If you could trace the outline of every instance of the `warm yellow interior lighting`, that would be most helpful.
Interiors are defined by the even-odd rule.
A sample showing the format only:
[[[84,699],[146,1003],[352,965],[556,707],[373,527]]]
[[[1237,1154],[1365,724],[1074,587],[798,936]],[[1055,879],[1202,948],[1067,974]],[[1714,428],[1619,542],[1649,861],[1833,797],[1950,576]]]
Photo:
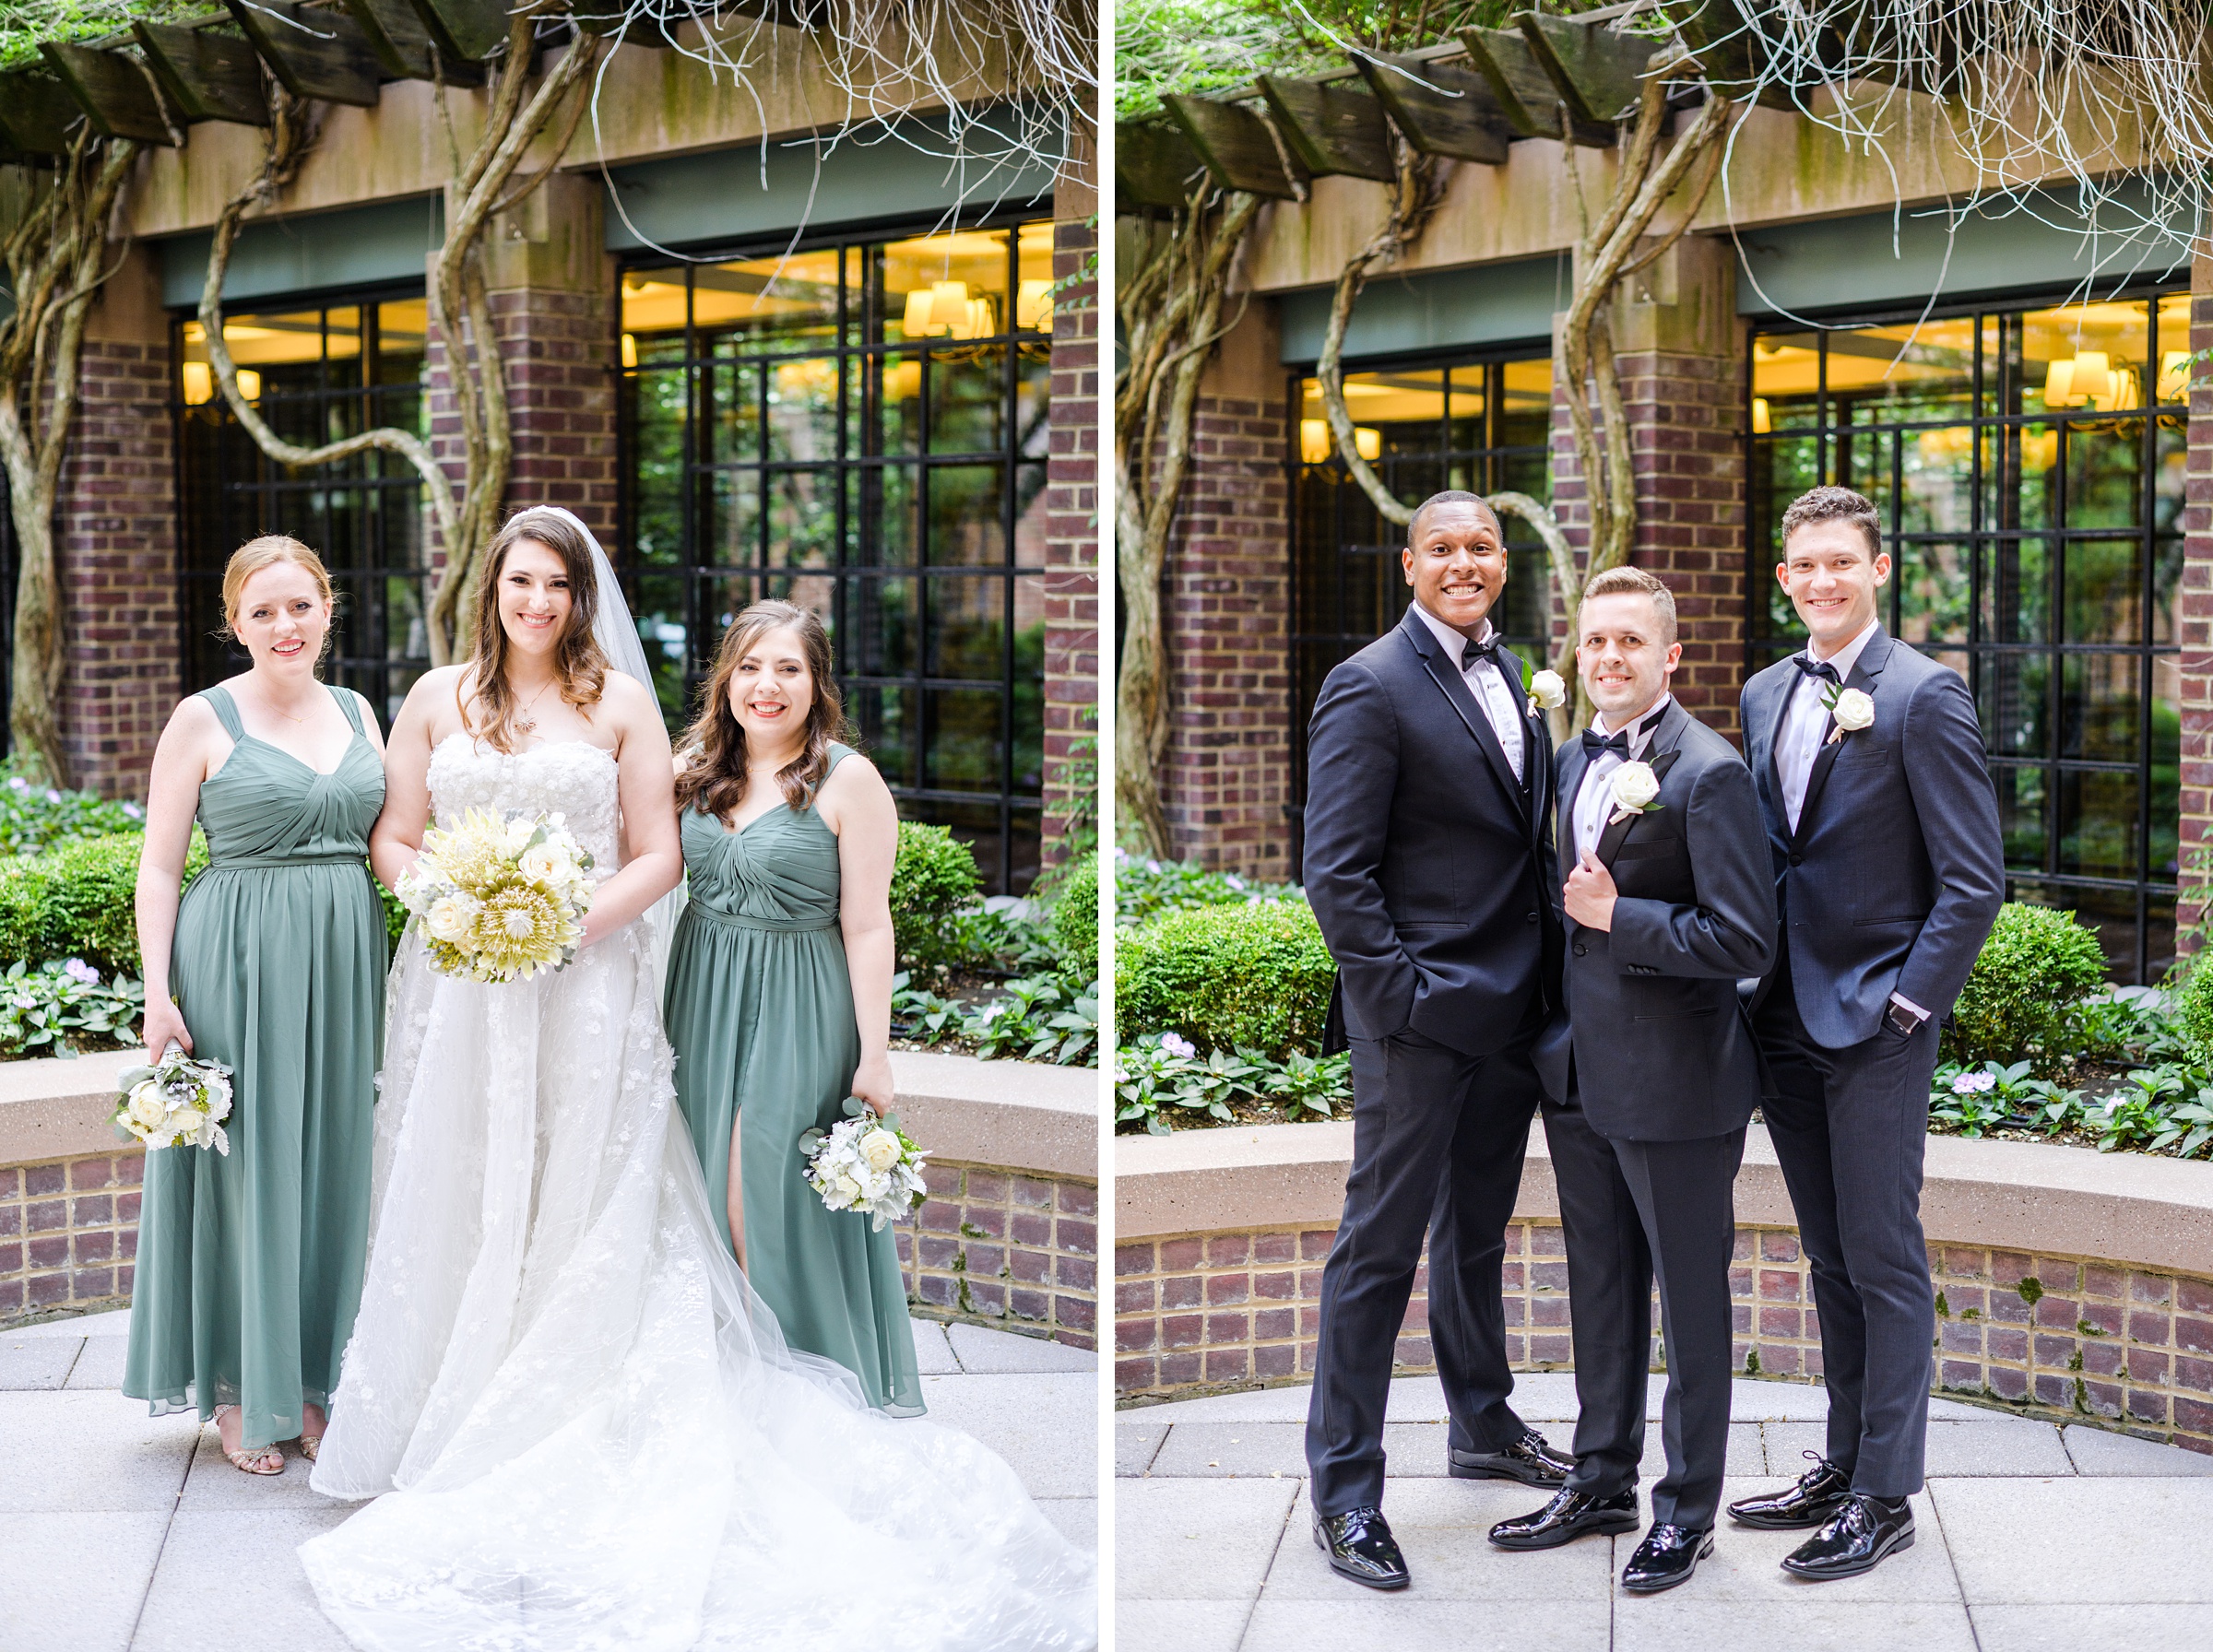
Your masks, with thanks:
[[[248,401],[257,401],[262,396],[262,381],[259,372],[250,369],[236,370],[236,379],[241,395]]]
[[[1024,279],[1019,282],[1016,312],[1018,326],[1024,329],[1044,332],[1051,330],[1053,317],[1052,281],[1041,279]]]
[[[183,400],[188,406],[204,405],[213,397],[212,375],[209,364],[204,361],[186,361],[182,364],[182,372]]]
[[[2185,400],[2190,388],[2192,360],[2191,352],[2184,350],[2162,352],[2160,372],[2156,385],[2156,397],[2162,402]]]
[[[2134,366],[2112,367],[2108,351],[2081,350],[2070,360],[2053,360],[2048,368],[2043,397],[2047,408],[2086,407],[2101,412],[2135,409],[2142,405],[2140,376]]]
[[[1769,434],[1771,429],[1770,412],[1768,399],[1764,397],[1754,397],[1751,406],[1751,420],[1753,432],[1757,434]]]
[[[1316,418],[1300,420],[1300,454],[1302,464],[1318,465],[1326,462],[1331,451],[1331,442],[1326,422]]]
[[[1381,441],[1379,430],[1370,427],[1355,427],[1355,449],[1360,458],[1371,462],[1377,460],[1380,454]]]
[[[621,338],[621,365],[627,369],[634,369],[638,364],[638,348],[635,335],[625,332]]]

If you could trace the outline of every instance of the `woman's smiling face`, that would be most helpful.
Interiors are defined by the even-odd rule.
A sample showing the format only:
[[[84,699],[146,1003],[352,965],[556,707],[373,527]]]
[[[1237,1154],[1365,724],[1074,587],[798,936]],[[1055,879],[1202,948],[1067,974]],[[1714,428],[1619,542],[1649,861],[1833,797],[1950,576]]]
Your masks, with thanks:
[[[751,742],[762,742],[773,749],[802,738],[816,690],[801,640],[795,630],[785,628],[764,632],[746,649],[730,678],[728,691],[731,713]]]
[[[499,573],[499,617],[511,644],[531,654],[546,654],[559,644],[574,602],[565,562],[553,549],[537,540],[525,538],[515,541],[504,555]]]
[[[320,657],[331,620],[331,603],[324,596],[311,571],[294,562],[278,560],[254,573],[243,585],[231,628],[257,667],[283,672],[312,671]]]

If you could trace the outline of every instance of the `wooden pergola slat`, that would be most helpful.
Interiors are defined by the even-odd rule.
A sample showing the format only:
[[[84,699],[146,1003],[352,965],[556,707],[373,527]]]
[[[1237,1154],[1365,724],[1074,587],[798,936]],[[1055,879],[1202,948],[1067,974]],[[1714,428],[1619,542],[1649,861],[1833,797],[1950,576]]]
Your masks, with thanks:
[[[1357,85],[1331,84],[1264,75],[1257,82],[1288,148],[1308,171],[1316,176],[1344,175],[1388,183],[1396,177],[1391,156],[1391,135],[1381,102]]]
[[[360,107],[375,107],[379,97],[378,64],[365,34],[350,15],[331,8],[309,11],[289,0],[227,0],[228,8],[256,52],[291,95]]]
[[[1488,80],[1465,65],[1381,54],[1355,59],[1361,73],[1395,125],[1416,149],[1426,154],[1493,165],[1505,163],[1513,130]]]
[[[1281,155],[1261,116],[1241,104],[1172,93],[1164,100],[1169,112],[1204,160],[1210,171],[1224,187],[1282,199],[1296,199],[1307,178],[1295,154]]]
[[[482,70],[474,65],[443,55],[433,66],[433,42],[411,0],[344,0],[346,11],[360,28],[384,77],[392,79],[443,79],[451,84],[471,86],[481,83]]]
[[[100,135],[173,147],[176,143],[145,68],[117,52],[73,44],[41,42],[39,50]]]
[[[1166,121],[1118,123],[1116,136],[1117,205],[1173,211],[1186,204],[1200,174],[1208,171],[1206,162],[1182,129]]]
[[[68,152],[72,129],[85,118],[83,110],[59,79],[39,68],[28,68],[0,77],[0,127],[12,149],[30,156],[59,157]]]
[[[1538,62],[1559,90],[1574,118],[1589,124],[1614,124],[1637,109],[1646,68],[1659,42],[1645,37],[1622,34],[1604,27],[1525,10],[1513,18]]]
[[[1700,5],[1673,16],[1677,37],[1697,62],[1708,84],[1722,97],[1740,98],[1751,93],[1759,77],[1750,33],[1730,0],[1703,0]],[[1794,108],[1788,88],[1769,84],[1759,88],[1757,101],[1764,105],[1783,109]]]
[[[1563,139],[1588,147],[1607,148],[1615,143],[1615,127],[1583,122],[1568,110],[1563,122],[1563,97],[1521,32],[1469,27],[1460,33],[1472,62],[1490,84],[1509,123],[1521,136]]]
[[[261,61],[248,39],[227,32],[134,21],[132,30],[161,89],[188,122],[216,121],[267,127],[271,119],[263,82]]]
[[[509,11],[503,0],[413,0],[414,9],[445,61],[480,62],[506,40],[510,22]]]

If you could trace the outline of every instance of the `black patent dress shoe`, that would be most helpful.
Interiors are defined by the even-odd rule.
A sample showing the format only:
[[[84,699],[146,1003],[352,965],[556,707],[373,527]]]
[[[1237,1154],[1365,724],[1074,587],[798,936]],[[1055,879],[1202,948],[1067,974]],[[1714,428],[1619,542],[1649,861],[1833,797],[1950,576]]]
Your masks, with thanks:
[[[1799,1477],[1791,1488],[1779,1493],[1739,1500],[1727,1505],[1728,1515],[1740,1524],[1762,1529],[1786,1529],[1820,1527],[1832,1519],[1851,1494],[1849,1473],[1810,1451],[1805,1455],[1815,1459],[1815,1468]]]
[[[1671,1524],[1655,1525],[1636,1548],[1621,1576],[1622,1587],[1630,1592],[1650,1593],[1662,1591],[1682,1585],[1691,1577],[1698,1561],[1713,1553],[1714,1542],[1711,1529],[1693,1530]]]
[[[1323,1551],[1332,1570],[1352,1581],[1378,1590],[1398,1590],[1409,1586],[1410,1576],[1402,1556],[1379,1509],[1364,1505],[1336,1516],[1316,1516],[1313,1529],[1316,1545]]]
[[[1641,1524],[1635,1488],[1604,1499],[1563,1487],[1543,1509],[1530,1515],[1496,1523],[1487,1533],[1490,1543],[1500,1548],[1518,1551],[1539,1550],[1558,1546],[1590,1534],[1627,1532]]]
[[[1480,1453],[1449,1447],[1449,1474],[1455,1478],[1480,1479],[1510,1479],[1535,1486],[1556,1487],[1563,1485],[1575,1466],[1575,1458],[1554,1448],[1541,1434],[1532,1429],[1501,1451]]]
[[[1858,1575],[1871,1570],[1888,1554],[1912,1546],[1915,1531],[1910,1504],[1901,1498],[1896,1510],[1873,1496],[1854,1493],[1823,1528],[1781,1563],[1785,1570],[1810,1580],[1827,1580]]]

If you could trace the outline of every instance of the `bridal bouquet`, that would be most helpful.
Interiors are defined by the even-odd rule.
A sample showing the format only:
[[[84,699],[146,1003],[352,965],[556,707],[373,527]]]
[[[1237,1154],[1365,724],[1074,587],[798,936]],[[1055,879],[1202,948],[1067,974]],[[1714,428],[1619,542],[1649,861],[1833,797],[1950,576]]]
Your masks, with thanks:
[[[831,1211],[856,1210],[870,1216],[875,1232],[920,1205],[927,1196],[921,1174],[924,1153],[900,1128],[895,1114],[875,1117],[858,1097],[848,1097],[845,1104],[848,1116],[826,1131],[812,1127],[799,1138],[805,1177]]]
[[[590,856],[566,829],[562,815],[503,817],[492,810],[471,808],[452,827],[427,831],[420,854],[393,892],[421,925],[432,966],[446,975],[487,983],[509,983],[566,965],[581,947],[583,919],[591,903]]]
[[[173,1146],[212,1147],[227,1157],[231,1148],[222,1123],[232,1110],[231,1068],[209,1060],[195,1060],[172,1040],[154,1066],[128,1068],[120,1076],[121,1094],[112,1118],[119,1134],[140,1139],[149,1150]]]

